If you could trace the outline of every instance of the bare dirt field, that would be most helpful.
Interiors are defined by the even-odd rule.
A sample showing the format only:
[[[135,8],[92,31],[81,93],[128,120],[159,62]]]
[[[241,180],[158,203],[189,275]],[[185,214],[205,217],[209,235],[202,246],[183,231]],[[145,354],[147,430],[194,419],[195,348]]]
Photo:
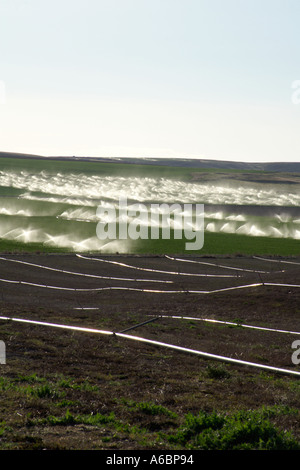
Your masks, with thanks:
[[[0,260],[0,339],[5,343],[6,363],[1,365],[0,449],[70,449],[81,450],[163,449],[186,448],[168,440],[166,436],[180,427],[186,414],[204,412],[232,413],[242,410],[257,410],[263,407],[298,410],[300,401],[300,376],[219,360],[164,346],[170,345],[300,373],[300,366],[292,362],[292,342],[299,339],[300,291],[300,259],[258,259],[254,257],[189,257],[187,262],[162,256],[158,257],[56,254],[21,255],[3,254]],[[274,414],[275,427],[290,432],[300,443],[300,416],[294,412]],[[127,335],[163,343],[159,345],[113,334],[122,332]],[[11,321],[7,317],[54,324],[58,326]],[[64,328],[60,325],[99,330],[103,333]],[[215,324],[207,319],[220,321]],[[98,419],[97,426],[92,418]]]

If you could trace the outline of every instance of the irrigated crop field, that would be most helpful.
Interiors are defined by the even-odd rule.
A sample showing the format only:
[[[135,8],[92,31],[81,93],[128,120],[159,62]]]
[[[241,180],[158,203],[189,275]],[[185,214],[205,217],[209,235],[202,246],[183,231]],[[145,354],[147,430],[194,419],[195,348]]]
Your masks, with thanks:
[[[243,448],[298,448],[300,440],[299,427],[300,367],[292,362],[292,343],[299,338],[299,316],[300,282],[299,265],[252,258],[185,258],[188,262],[163,257],[47,255],[4,255],[0,261],[2,275],[1,286],[1,313],[0,334],[6,345],[6,365],[2,365],[1,384],[2,449],[152,449]],[[203,421],[204,435],[198,422],[186,435],[181,435],[188,419],[200,419],[201,413],[211,420],[216,412],[225,419],[212,436]],[[235,420],[237,428],[235,438],[229,436],[227,419]],[[294,433],[292,438],[280,432],[284,430]],[[252,431],[244,429],[250,418]]]
[[[180,205],[183,213],[185,205],[204,204],[204,217],[205,242],[200,254],[262,254],[299,255],[300,225],[300,206],[299,175],[277,173],[224,171],[152,165],[78,161],[19,158],[0,158],[0,251],[28,250],[41,251],[100,251],[104,253],[117,253],[170,254],[186,252],[184,239],[174,238],[173,233],[177,226],[171,224],[171,237],[164,241],[161,236],[156,239],[148,235],[147,239],[100,240],[96,232],[98,222],[107,222],[111,210],[119,210],[120,198],[126,198],[129,207],[133,205],[137,216],[127,214],[121,221],[127,223],[138,222],[141,228],[151,228],[150,214],[153,204],[160,215],[160,229],[162,230],[165,205]],[[145,209],[150,217],[145,218]]]
[[[88,177],[68,176],[56,169],[56,186],[41,167],[31,173],[19,168],[21,158],[14,171],[19,175],[6,179],[13,168],[3,168],[1,186],[3,206],[7,225],[3,233],[0,260],[0,338],[5,344],[5,364],[1,364],[0,389],[0,449],[165,450],[300,449],[300,367],[298,363],[300,334],[300,254],[298,248],[298,188],[273,192],[265,185],[260,197],[266,204],[259,205],[254,192],[238,190],[240,195],[228,192],[228,201],[209,201],[216,211],[210,211],[206,227],[204,249],[196,253],[185,253],[182,245],[144,243],[135,253],[120,249],[90,249],[96,204],[113,201],[120,189],[113,175],[104,180],[99,173],[95,174],[93,204],[89,206]],[[209,193],[185,174],[186,182],[182,187],[176,173],[173,185],[157,185],[150,181],[143,187],[152,195],[144,199],[140,181],[125,182],[135,202],[171,201],[174,195],[185,194],[180,202],[190,202],[192,193],[187,181],[194,185],[193,202],[204,203]],[[106,198],[99,199],[101,177]],[[290,205],[283,205],[283,197],[290,195]],[[79,235],[77,222],[87,227]],[[75,220],[79,212],[86,222]],[[72,205],[66,193],[72,191]],[[73,208],[74,197],[80,199]]]

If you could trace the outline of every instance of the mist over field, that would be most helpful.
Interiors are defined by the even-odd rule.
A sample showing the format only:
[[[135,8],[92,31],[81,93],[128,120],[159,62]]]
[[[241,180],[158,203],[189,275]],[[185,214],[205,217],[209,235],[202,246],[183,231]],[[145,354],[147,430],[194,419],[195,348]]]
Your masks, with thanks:
[[[96,233],[96,226],[99,221],[106,222],[96,209],[103,208],[102,213],[113,208],[118,209],[118,200],[126,197],[130,204],[141,204],[142,210],[156,204],[204,204],[205,213],[204,228],[206,233],[223,233],[299,240],[300,236],[300,190],[298,184],[266,183],[253,181],[216,180],[196,181],[164,176],[147,176],[147,166],[140,176],[103,175],[89,172],[68,172],[66,164],[57,171],[42,170],[38,167],[24,165],[23,169],[1,169],[0,174],[0,237],[4,240],[12,240],[24,243],[35,242],[49,246],[81,251],[125,252],[130,251],[130,240],[99,240]],[[139,223],[145,223],[145,216]],[[133,221],[128,215],[127,222]],[[149,216],[149,228],[152,223]]]

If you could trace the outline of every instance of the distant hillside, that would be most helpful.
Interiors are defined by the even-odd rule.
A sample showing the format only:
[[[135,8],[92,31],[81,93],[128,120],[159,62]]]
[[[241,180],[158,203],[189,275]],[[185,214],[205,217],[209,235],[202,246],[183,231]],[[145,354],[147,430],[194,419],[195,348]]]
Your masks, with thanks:
[[[105,158],[77,156],[53,156],[45,157],[37,155],[33,155],[7,152],[0,152],[0,158],[20,158],[41,159],[46,158],[52,160],[58,160],[85,161],[117,163],[140,164],[151,165],[198,168],[207,169],[211,168],[227,170],[234,170],[249,171],[254,170],[259,171],[292,173],[299,172],[300,174],[300,162],[289,162],[251,163],[228,161],[202,159],[174,158]]]

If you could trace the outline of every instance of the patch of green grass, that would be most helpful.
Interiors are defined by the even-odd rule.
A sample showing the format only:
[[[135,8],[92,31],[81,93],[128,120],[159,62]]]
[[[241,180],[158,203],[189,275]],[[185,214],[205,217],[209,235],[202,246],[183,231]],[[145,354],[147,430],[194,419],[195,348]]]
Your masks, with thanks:
[[[284,414],[298,413],[299,411],[281,407],[274,407],[253,411],[240,411],[230,414],[200,411],[197,415],[190,413],[185,415],[182,424],[178,426],[175,433],[152,433],[151,439],[165,443],[172,448],[210,450],[300,450],[300,443],[289,433],[280,430],[271,422],[272,418]],[[77,415],[71,413],[68,409],[64,415],[59,417],[51,415],[42,420],[45,424],[56,426],[70,426],[82,424],[98,427],[104,426],[121,434],[139,435],[146,446],[149,435],[145,429],[139,427],[117,419],[114,412],[104,415],[100,413],[96,413]],[[131,409],[138,410],[149,415],[166,414],[175,419],[177,424],[179,417],[163,407],[149,403],[143,402],[137,403],[124,400],[124,404]]]
[[[10,389],[11,387],[11,382],[8,378],[4,377],[0,377],[0,391],[3,392],[4,392]]]
[[[79,383],[72,380],[71,378],[67,377],[60,377],[57,382],[57,386],[65,389],[69,389],[83,391],[99,392],[99,387],[90,383],[88,379],[86,379]]]
[[[41,386],[36,388],[29,388],[29,393],[34,396],[38,398],[56,398],[60,395],[58,391],[53,388],[48,384],[45,384]]]
[[[4,434],[7,429],[8,429],[5,422],[3,421],[1,422],[0,423],[0,437]]]
[[[77,401],[64,399],[64,400],[61,401],[55,404],[59,408],[69,407],[67,408],[78,406],[80,406],[80,401]]]
[[[163,415],[167,416],[171,418],[177,418],[177,414],[169,410],[165,407],[161,405],[158,405],[154,403],[146,402],[138,402],[126,400],[123,400],[123,404],[124,402],[130,409],[140,411],[145,414],[154,416],[159,415]]]
[[[209,413],[202,411],[196,416],[190,413],[186,415],[184,423],[175,434],[167,436],[167,441],[176,446],[181,446],[187,449],[216,450],[300,450],[300,444],[294,439],[292,435],[276,428],[269,420],[270,412],[263,410],[258,411],[240,411],[229,415],[216,413],[216,412]]]
[[[19,242],[14,240],[0,239],[0,252],[5,253],[38,253],[36,254],[45,253],[59,253],[70,252],[73,250],[68,250],[67,248],[53,247],[36,242],[31,242],[25,243]]]
[[[263,237],[220,233],[204,232],[204,244],[201,250],[189,251],[185,250],[185,244],[187,240],[183,239],[174,240],[171,233],[171,240],[137,240],[135,244],[132,244],[132,251],[139,254],[173,254],[216,255],[264,255],[299,256],[299,240],[291,239]]]
[[[204,246],[199,250],[185,250],[185,243],[189,240],[181,239],[173,239],[172,234],[169,240],[160,239],[156,240],[151,239],[131,241],[131,245],[130,254],[174,254],[197,255],[258,255],[299,256],[299,240],[294,239],[251,236],[222,233],[217,233],[205,232],[204,237]],[[0,252],[5,253],[71,253],[73,250],[66,247],[53,247],[40,243],[23,243],[12,240],[0,239]]]
[[[33,384],[36,383],[41,383],[46,381],[47,380],[43,377],[39,377],[36,373],[34,373],[30,375],[26,375],[18,374],[15,380],[14,378],[15,383],[16,382],[24,382]]]
[[[1,448],[11,445],[16,448],[29,448],[31,444],[26,441],[29,426],[34,439],[51,426],[61,427],[57,432],[62,435],[70,432],[61,428],[83,425],[79,432],[84,432],[84,425],[101,429],[102,442],[114,442],[125,439],[132,445],[149,448],[182,449],[217,450],[257,449],[264,450],[300,450],[300,442],[289,433],[276,427],[280,422],[284,429],[287,422],[294,423],[299,420],[299,410],[288,406],[273,406],[252,411],[247,409],[236,412],[234,405],[227,413],[216,408],[211,412],[200,410],[198,414],[180,412],[182,406],[176,405],[176,412],[155,401],[136,401],[127,397],[120,398],[115,388],[115,398],[111,396],[105,413],[97,412],[103,403],[98,386],[94,383],[84,379],[80,381],[62,374],[57,374],[48,379],[36,374],[24,374],[13,377],[0,377],[0,387],[4,399],[8,404],[21,397],[23,405],[26,398],[29,411],[26,415],[16,417],[16,408],[12,410],[5,422],[0,420],[0,440]],[[201,379],[221,380],[230,377],[224,365],[210,364]],[[190,401],[188,409],[198,407],[198,396],[194,402]],[[185,395],[184,401],[191,399]],[[80,401],[84,396],[84,403]],[[20,431],[22,422],[24,427]]]
[[[135,433],[141,431],[137,426],[133,426],[129,424],[116,419],[114,412],[112,412],[108,415],[104,415],[100,413],[93,413],[86,415],[76,415],[72,414],[68,409],[63,417],[59,417],[53,416],[49,416],[43,421],[50,425],[59,426],[66,426],[82,424],[99,427],[109,425],[114,429],[119,432],[128,433]]]
[[[47,398],[51,399],[64,398],[67,389],[86,392],[99,392],[99,387],[90,383],[87,379],[84,380],[79,383],[67,377],[59,376],[49,380],[34,373],[29,375],[18,374],[15,378],[0,377],[0,391],[4,392],[10,390],[25,395],[43,399]]]
[[[72,425],[76,424],[77,421],[75,417],[70,412],[68,408],[64,416],[60,417],[53,416],[49,416],[47,419],[47,422],[52,425],[63,425],[61,426],[68,425]]]

